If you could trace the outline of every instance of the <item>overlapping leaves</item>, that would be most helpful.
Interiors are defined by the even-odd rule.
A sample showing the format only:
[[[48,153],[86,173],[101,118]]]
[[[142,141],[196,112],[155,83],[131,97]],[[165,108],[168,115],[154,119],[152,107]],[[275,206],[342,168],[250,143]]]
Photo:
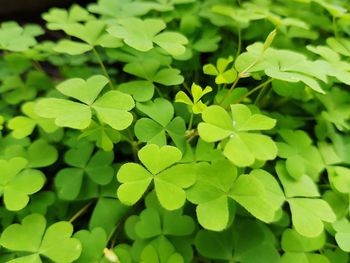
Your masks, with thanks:
[[[127,128],[132,122],[133,118],[132,114],[128,112],[134,107],[134,102],[131,96],[115,90],[109,91],[98,97],[104,86],[108,83],[108,79],[101,75],[95,75],[86,80],[76,78],[67,80],[59,84],[57,88],[61,93],[81,102],[76,102],[68,99],[48,98],[43,99],[38,102],[35,109],[36,114],[42,117],[55,119],[55,125],[62,127],[68,127],[76,129],[85,129],[90,125],[93,111],[96,112],[97,118],[104,123],[109,125],[116,130],[122,130]]]
[[[265,161],[274,159],[277,154],[277,148],[271,137],[257,133],[252,133],[251,131],[267,130],[273,128],[275,124],[275,120],[262,114],[252,114],[251,110],[246,105],[240,104],[231,105],[232,118],[226,110],[219,106],[211,106],[205,109],[202,114],[202,119],[205,120],[198,125],[198,131],[200,136],[204,141],[211,142],[221,141],[227,139],[224,143],[223,150],[224,155],[237,166],[249,166],[253,164],[255,160]]]
[[[195,182],[195,173],[191,164],[184,164],[178,163],[181,159],[182,155],[180,150],[172,146],[164,146],[160,147],[154,144],[150,144],[145,146],[138,152],[138,156],[141,162],[144,166],[134,163],[125,163],[119,170],[117,176],[118,180],[121,184],[118,189],[118,198],[124,203],[128,205],[133,205],[139,200],[149,187],[153,180],[155,191],[160,202],[163,207],[169,210],[178,209],[184,205],[186,198],[186,194],[183,188],[187,188]]]

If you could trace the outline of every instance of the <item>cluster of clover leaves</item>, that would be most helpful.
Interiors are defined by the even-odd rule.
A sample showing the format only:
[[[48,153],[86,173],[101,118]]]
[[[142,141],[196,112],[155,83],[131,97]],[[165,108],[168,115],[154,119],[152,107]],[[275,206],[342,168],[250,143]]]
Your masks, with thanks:
[[[350,40],[350,6],[347,1],[335,0],[254,0],[246,1],[206,0],[100,0],[85,7],[74,5],[68,9],[53,8],[42,15],[47,27],[9,22],[0,23],[0,199],[0,262],[19,263],[57,262],[106,263],[189,263],[193,262],[288,263],[349,263],[350,241]]]

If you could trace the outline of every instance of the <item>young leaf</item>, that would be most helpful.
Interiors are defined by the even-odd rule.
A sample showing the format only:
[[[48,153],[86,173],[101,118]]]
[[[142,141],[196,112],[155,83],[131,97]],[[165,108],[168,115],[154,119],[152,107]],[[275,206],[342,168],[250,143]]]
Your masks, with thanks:
[[[231,56],[227,58],[220,58],[217,60],[216,67],[212,64],[207,64],[203,66],[203,72],[208,75],[212,75],[216,76],[215,81],[216,84],[228,84],[232,83],[236,80],[237,76],[237,72],[236,71],[233,67],[229,68],[228,69],[229,64],[233,62],[233,57]]]
[[[205,108],[207,107],[200,99],[206,94],[212,92],[212,87],[208,86],[203,89],[198,85],[194,83],[193,83],[191,87],[191,94],[193,98],[193,100],[190,99],[183,91],[179,91],[176,95],[175,98],[175,102],[179,102],[184,103],[190,106],[193,113],[196,114],[202,113]]]

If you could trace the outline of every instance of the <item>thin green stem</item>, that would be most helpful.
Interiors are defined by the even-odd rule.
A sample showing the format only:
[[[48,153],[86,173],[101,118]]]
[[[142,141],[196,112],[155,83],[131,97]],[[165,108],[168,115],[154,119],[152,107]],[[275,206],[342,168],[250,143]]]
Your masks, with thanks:
[[[247,93],[236,102],[239,103],[246,98],[251,95],[251,94],[264,87],[271,82],[272,82],[273,79],[271,78],[267,80],[254,88]]]
[[[238,43],[236,55],[235,59],[236,58],[237,58],[241,51],[242,44],[241,31],[241,30],[238,26]]]
[[[136,141],[134,141],[132,132],[131,132],[129,128],[128,131],[129,139],[128,141],[131,145],[132,148],[134,161],[137,162],[138,160],[138,150],[139,152],[138,142]]]
[[[185,89],[186,89],[189,94],[191,94],[191,90],[190,89],[184,81],[183,84],[183,85]]]
[[[231,86],[230,88],[225,95],[218,104],[221,105],[223,104],[226,99],[230,96],[233,90],[236,86],[240,78],[238,75],[236,79],[234,82]]]
[[[192,111],[190,118],[188,128],[188,130],[191,130],[192,128],[194,116],[193,112]]]
[[[41,66],[40,63],[34,60],[32,60],[32,63],[35,69],[40,72],[45,73],[45,72]]]
[[[70,218],[69,222],[72,223],[79,217],[88,210],[88,209],[94,202],[92,201],[90,202],[84,206],[79,210]]]
[[[338,30],[336,22],[336,17],[334,16],[332,16],[332,21],[333,31],[335,38],[338,38]]]
[[[109,85],[112,90],[114,89],[112,81],[110,77],[102,60],[99,54],[95,48],[92,49],[92,50],[99,64],[104,75],[108,78],[109,82]]]

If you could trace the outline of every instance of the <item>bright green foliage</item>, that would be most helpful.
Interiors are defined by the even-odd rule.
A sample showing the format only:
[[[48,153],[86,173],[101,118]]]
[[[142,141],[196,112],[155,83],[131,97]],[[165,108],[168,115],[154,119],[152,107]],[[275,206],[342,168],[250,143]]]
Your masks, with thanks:
[[[43,261],[41,257],[48,258],[55,262],[72,262],[80,256],[81,250],[81,243],[76,239],[71,237],[73,230],[73,226],[68,222],[63,221],[55,223],[46,229],[46,220],[42,215],[36,214],[30,214],[22,220],[22,224],[14,224],[5,229],[0,238],[0,244],[4,247],[11,250],[30,253],[26,256],[19,256],[15,259],[8,262],[33,262],[38,263]]]
[[[119,25],[114,26],[110,27],[107,31],[113,36],[123,39],[126,44],[140,51],[147,51],[151,50],[154,46],[156,44],[167,52],[173,56],[177,56],[182,55],[185,51],[184,45],[188,42],[187,38],[181,34],[174,32],[160,32],[166,28],[166,24],[162,20],[158,19],[145,19],[145,20],[129,17],[131,18],[123,18],[118,21]]]
[[[204,73],[210,75],[216,76],[215,81],[216,84],[228,84],[232,83],[236,80],[237,76],[237,72],[236,71],[233,67],[229,68],[228,67],[233,61],[233,57],[231,56],[227,58],[220,58],[217,60],[216,67],[212,64],[208,64],[204,65],[203,70]]]
[[[319,173],[323,170],[324,166],[323,161],[319,152],[316,147],[312,146],[312,141],[305,132],[301,131],[284,130],[280,130],[279,133],[280,135],[286,143],[277,142],[278,150],[278,156],[282,158],[286,158],[286,168],[288,172],[293,178],[298,179],[304,175],[307,175],[315,179],[318,178]]]
[[[138,153],[139,158],[144,166],[134,163],[128,163],[123,165],[119,170],[117,175],[118,181],[123,184],[118,188],[118,198],[124,203],[128,205],[133,205],[140,199],[149,186],[152,181],[154,181],[154,185],[157,196],[162,206],[169,210],[179,209],[184,204],[186,197],[185,191],[182,188],[187,188],[193,184],[195,180],[195,175],[192,164],[175,164],[181,160],[182,154],[177,148],[170,146],[166,146],[160,147],[154,144],[150,144],[143,147]]]
[[[106,78],[100,75],[96,75],[86,80],[76,78],[65,81],[58,85],[57,88],[62,94],[80,101],[81,102],[76,102],[66,99],[48,98],[40,100],[36,105],[36,113],[40,116],[46,118],[54,118],[57,126],[74,128],[75,129],[85,129],[90,125],[92,116],[92,109],[96,112],[97,118],[101,121],[109,125],[116,130],[122,130],[130,126],[133,119],[132,114],[127,111],[131,110],[134,106],[134,102],[131,96],[118,91],[108,91],[98,98],[101,91],[108,82]]]
[[[44,175],[41,171],[33,169],[24,169],[28,163],[26,159],[18,157],[19,158],[13,158],[9,160],[0,160],[0,168],[1,172],[0,183],[0,192],[3,197],[4,204],[8,210],[13,211],[17,211],[23,208],[28,204],[29,200],[29,195],[33,194],[37,192],[42,188],[44,184],[46,179]]]
[[[273,128],[276,121],[262,114],[252,114],[251,110],[246,105],[240,104],[231,105],[232,118],[223,108],[216,106],[210,106],[203,111],[202,117],[204,121],[198,125],[199,136],[205,141],[210,142],[220,141],[226,138],[229,138],[224,147],[224,155],[231,161],[238,166],[249,166],[253,164],[255,160],[262,160],[260,161],[275,159],[277,152],[277,148],[274,142],[268,136],[257,133],[250,133],[249,131],[267,130]]]
[[[33,25],[29,25],[24,28],[20,26],[15,22],[7,22],[1,24],[0,31],[0,50],[10,51],[17,52],[25,51],[36,44],[37,44],[35,37],[40,35],[44,32],[39,26]]]
[[[156,144],[162,146],[166,145],[167,140],[166,135],[167,133],[177,146],[181,149],[183,149],[185,143],[184,136],[186,128],[185,123],[182,118],[178,117],[173,118],[174,113],[174,109],[172,105],[169,101],[159,98],[154,100],[154,102],[142,103],[137,103],[137,108],[151,118],[142,118],[137,121],[135,125],[135,135],[140,141],[145,142],[152,144]]]
[[[326,82],[327,80],[327,72],[324,67],[323,64],[316,61],[308,61],[305,55],[296,52],[285,50],[278,50],[273,48],[269,48],[265,50],[263,44],[257,43],[247,47],[247,52],[241,54],[237,59],[235,63],[235,66],[240,75],[244,75],[248,73],[263,71],[268,76],[272,78],[289,82],[301,82],[315,91],[322,93],[324,93],[318,81],[319,80]]]
[[[203,90],[198,84],[193,83],[191,87],[191,93],[193,100],[191,100],[185,92],[181,91],[178,92],[175,97],[175,102],[179,102],[184,103],[190,106],[191,110],[194,114],[198,114],[202,113],[206,106],[201,100],[202,97],[213,90],[210,86],[206,86]]]
[[[70,10],[65,10],[57,8],[53,8],[49,10],[49,12],[43,14],[42,16],[45,21],[47,21],[47,28],[51,30],[61,30],[65,29],[65,27],[78,22],[84,22],[95,19],[94,18],[94,16],[93,16],[85,9],[78,5],[73,5],[68,9]]]
[[[241,175],[237,177],[237,169],[228,160],[222,160],[213,163],[210,167],[206,162],[199,167],[197,173],[197,183],[187,191],[189,200],[198,205],[196,210],[198,221],[201,225],[207,229],[218,231],[225,229],[234,216],[236,208],[235,202],[237,202],[252,214],[259,219],[268,222],[273,221],[276,212],[281,206],[284,201],[283,193],[274,178],[268,173],[262,170],[254,170],[248,175]]]
[[[8,128],[13,130],[12,136],[18,139],[20,139],[28,136],[32,133],[36,126],[41,127],[46,133],[51,133],[57,130],[58,128],[51,119],[42,118],[36,114],[34,110],[36,104],[32,102],[28,102],[22,105],[22,112],[27,116],[17,116],[11,119],[8,123]]]
[[[57,262],[106,263],[348,263],[350,259],[350,61],[350,7],[346,0],[306,0],[290,1],[252,0],[238,1],[216,0],[96,0],[83,6],[73,5],[67,8],[52,8],[42,15],[45,25],[28,24],[24,16],[19,22],[0,22],[0,171],[0,262],[21,263]]]
[[[111,165],[113,158],[113,153],[109,152],[97,151],[94,155],[93,152],[94,147],[87,143],[83,143],[65,153],[65,163],[72,166],[72,167],[62,169],[57,174],[55,178],[55,185],[57,189],[57,193],[59,197],[65,200],[73,200],[77,198],[82,190],[82,187],[87,185],[87,180],[90,181],[90,180],[99,185],[105,185],[111,182],[114,171]]]
[[[230,229],[220,232],[213,232],[204,230],[200,230],[197,235],[195,241],[196,247],[201,255],[209,258],[229,261],[236,260],[246,263],[262,263],[267,261],[270,262],[280,262],[280,259],[277,250],[274,246],[274,239],[270,237],[271,232],[258,223],[247,220],[247,222],[239,224],[235,229]],[[235,242],[235,240],[239,240],[241,242]]]
[[[73,23],[65,24],[62,29],[67,35],[75,37],[83,41],[85,43],[69,40],[61,40],[54,49],[56,51],[60,53],[66,53],[72,55],[78,55],[93,50],[95,46],[101,46],[107,48],[114,48],[122,46],[120,39],[116,38],[105,32],[106,28],[106,24],[100,21],[87,21],[84,25],[77,23]]]

